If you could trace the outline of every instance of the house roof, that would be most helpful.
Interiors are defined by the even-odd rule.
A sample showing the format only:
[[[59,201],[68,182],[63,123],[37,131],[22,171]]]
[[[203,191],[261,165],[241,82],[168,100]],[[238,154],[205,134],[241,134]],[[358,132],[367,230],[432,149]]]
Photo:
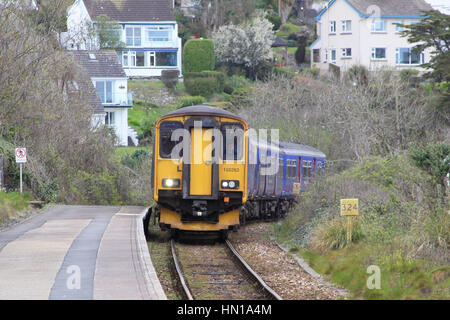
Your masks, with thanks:
[[[85,50],[75,50],[73,51],[69,51],[74,57],[78,64],[84,68],[87,72],[90,77],[127,77],[118,58],[117,53],[113,50],[93,50],[89,51]]]
[[[289,45],[289,43],[277,37],[275,38],[274,38],[271,46],[274,47],[288,47]]]
[[[104,114],[104,108],[93,84],[85,68],[79,65],[74,58],[75,66],[78,64],[79,66],[77,69],[77,67],[73,68],[73,76],[67,82],[68,94],[73,95],[77,95],[81,99],[88,102],[92,106],[94,114]]]
[[[431,6],[423,0],[394,0],[396,1],[388,0],[343,0],[358,13],[360,17],[369,17],[373,15],[379,16],[383,18],[422,18],[424,15],[424,11],[434,10]],[[317,16],[316,21],[320,20],[321,17],[326,11],[336,0],[331,0],[328,4]],[[377,12],[378,8],[380,12]]]
[[[170,8],[168,0],[83,0],[91,19],[95,20],[97,16],[104,14],[113,20],[120,22],[130,22],[137,21],[141,22],[152,21],[176,21]]]

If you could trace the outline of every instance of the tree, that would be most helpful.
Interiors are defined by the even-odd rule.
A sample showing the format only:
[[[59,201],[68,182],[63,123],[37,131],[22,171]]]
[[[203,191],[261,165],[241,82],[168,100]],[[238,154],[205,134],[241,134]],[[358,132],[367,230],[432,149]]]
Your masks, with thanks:
[[[101,49],[115,49],[122,48],[127,45],[121,41],[121,26],[117,22],[110,19],[106,14],[102,14],[97,17],[96,21],[96,25],[95,32],[97,36],[99,41],[99,45]]]
[[[278,9],[282,24],[285,24],[287,21],[294,5],[296,1],[294,0],[278,0]]]
[[[444,81],[450,81],[450,16],[442,13],[436,10],[432,10],[425,13],[427,16],[418,23],[410,25],[399,25],[407,30],[402,31],[402,36],[408,37],[408,42],[413,43],[418,43],[414,48],[419,52],[420,52],[428,48],[432,49],[432,56],[429,62],[423,65],[424,67],[433,69],[433,71],[427,75],[439,82]]]
[[[434,181],[439,187],[438,195],[440,196],[441,200],[445,201],[446,176],[450,171],[450,144],[443,142],[439,143],[433,144],[423,147],[418,147],[414,149],[409,153],[412,159],[418,167],[428,172],[432,176]]]
[[[258,16],[250,24],[236,25],[229,25],[220,27],[218,31],[213,33],[213,38],[215,45],[217,62],[238,65],[243,67],[252,72],[260,65],[269,60],[273,57],[271,46],[274,36],[272,23],[262,16]]]

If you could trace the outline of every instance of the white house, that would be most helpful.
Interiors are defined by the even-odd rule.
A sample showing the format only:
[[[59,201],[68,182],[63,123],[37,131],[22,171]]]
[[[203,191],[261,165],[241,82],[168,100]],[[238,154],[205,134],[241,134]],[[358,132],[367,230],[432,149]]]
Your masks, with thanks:
[[[118,22],[121,27],[119,31],[122,42],[126,45],[124,49],[116,50],[120,61],[127,76],[133,78],[160,77],[163,69],[177,69],[181,72],[182,42],[178,35],[178,26],[171,9],[172,4],[167,0],[77,0],[68,10],[68,17],[67,21],[68,31],[66,37],[68,50],[98,49],[98,44],[89,37],[89,29],[95,28],[96,18],[100,15],[106,15],[114,21]]]
[[[364,65],[370,70],[375,70],[381,67],[393,67],[398,69],[413,68],[421,70],[420,65],[430,60],[430,51],[416,53],[411,50],[415,45],[407,42],[407,38],[400,36],[401,27],[397,25],[398,23],[406,25],[416,23],[424,17],[424,11],[432,10],[431,6],[423,0],[331,0],[323,10],[316,16],[317,40],[310,46],[311,52],[311,65],[322,71],[328,70],[330,64],[340,67],[343,72],[353,65]]]
[[[104,50],[94,51],[77,50],[68,52],[73,56],[80,67],[88,74],[103,107],[103,113],[94,113],[94,121],[96,125],[106,125],[114,129],[118,140],[118,145],[127,146],[129,133],[128,120],[128,109],[132,107],[132,96],[128,91],[126,74],[125,74],[114,50]]]

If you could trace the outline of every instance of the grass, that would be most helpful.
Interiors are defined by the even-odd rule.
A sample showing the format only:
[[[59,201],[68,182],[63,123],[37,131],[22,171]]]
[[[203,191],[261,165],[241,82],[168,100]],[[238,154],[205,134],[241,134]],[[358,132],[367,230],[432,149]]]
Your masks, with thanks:
[[[450,299],[450,268],[448,264],[450,219],[445,206],[441,208],[433,193],[434,187],[426,172],[419,171],[406,156],[400,155],[387,158],[375,157],[362,162],[343,172],[317,180],[303,196],[297,207],[286,219],[274,226],[275,233],[279,241],[295,249],[317,272],[327,275],[331,281],[348,289],[353,299]],[[346,241],[345,219],[339,216],[339,201],[343,198],[360,198],[359,218],[355,221],[352,241]],[[381,289],[368,289],[367,282],[371,276],[367,269],[370,266],[379,266],[381,278]],[[417,188],[419,196],[411,192],[411,186]]]
[[[352,299],[381,299],[385,300],[430,299],[450,299],[450,265],[434,267],[425,260],[408,259],[393,247],[386,247],[364,243],[360,243],[342,249],[329,251],[323,255],[314,251],[302,248],[295,248],[314,270],[329,277],[332,282],[342,286],[350,291]],[[380,289],[368,289],[367,282],[374,273],[367,269],[372,265],[378,266],[380,270]]]
[[[295,34],[299,32],[300,28],[300,27],[291,23],[286,23],[281,27],[279,31],[276,32],[276,36],[279,37],[285,37],[289,36],[289,34],[295,33]]]
[[[144,131],[142,126],[144,120],[149,119],[153,123],[155,122],[164,115],[176,109],[176,107],[172,105],[168,105],[159,107],[149,107],[142,104],[139,99],[135,99],[134,104],[132,108],[128,110],[128,122],[130,126],[134,129],[140,134]]]
[[[0,190],[0,223],[8,219],[12,218],[18,213],[28,208],[30,203],[28,203],[32,198],[31,193],[24,193],[22,194],[18,192],[14,192],[6,193]]]
[[[120,162],[123,158],[124,156],[133,154],[135,151],[140,150],[144,150],[148,152],[150,155],[151,151],[149,146],[140,146],[138,147],[117,147],[114,152],[113,155],[113,159],[118,162]]]

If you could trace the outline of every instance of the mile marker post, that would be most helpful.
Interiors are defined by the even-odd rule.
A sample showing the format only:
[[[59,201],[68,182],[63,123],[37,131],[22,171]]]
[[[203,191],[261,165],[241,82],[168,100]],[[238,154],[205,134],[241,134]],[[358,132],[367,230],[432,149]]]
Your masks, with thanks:
[[[359,200],[357,199],[341,199],[340,202],[340,215],[342,216],[346,216],[347,224],[347,230],[346,237],[347,243],[350,243],[352,239],[352,216],[358,216],[359,214]]]
[[[23,182],[22,165],[27,162],[27,152],[26,148],[20,147],[22,148],[17,148],[15,149],[16,163],[19,163],[20,165],[20,193],[23,193]]]

